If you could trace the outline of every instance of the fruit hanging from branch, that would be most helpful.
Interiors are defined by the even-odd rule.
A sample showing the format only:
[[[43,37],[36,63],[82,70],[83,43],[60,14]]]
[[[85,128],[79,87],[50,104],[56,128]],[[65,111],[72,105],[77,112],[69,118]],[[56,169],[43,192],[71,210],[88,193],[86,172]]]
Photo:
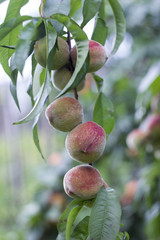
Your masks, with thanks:
[[[69,60],[69,49],[68,45],[66,41],[60,37],[57,38],[57,43],[58,47],[52,59],[52,65],[51,69],[54,70],[56,70],[60,68],[66,64]],[[45,68],[46,67],[46,63],[47,59],[46,58],[47,52],[46,41],[46,37],[44,37],[36,42],[34,48],[34,54],[35,58],[40,65]]]

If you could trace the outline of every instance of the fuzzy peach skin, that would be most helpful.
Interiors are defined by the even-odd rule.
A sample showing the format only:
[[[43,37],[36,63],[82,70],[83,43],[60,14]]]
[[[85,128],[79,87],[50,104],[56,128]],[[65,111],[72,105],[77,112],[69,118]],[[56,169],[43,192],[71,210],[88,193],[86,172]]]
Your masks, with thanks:
[[[81,165],[74,167],[67,172],[64,177],[63,184],[66,194],[72,198],[86,199],[90,199],[94,198],[99,191],[100,189],[103,185],[107,188],[108,186],[103,180],[101,176],[99,171],[95,168],[91,166],[86,164],[87,165]]]
[[[102,154],[104,150],[106,142],[106,135],[104,129],[96,123],[91,121],[90,121],[83,123],[74,128],[67,136],[65,142],[66,148],[71,158],[80,162],[87,163],[91,163],[97,160]]]
[[[71,97],[62,97],[52,102],[47,108],[45,114],[47,119],[51,126],[61,131],[66,132],[70,131],[79,124],[82,123],[83,117],[83,110],[81,105],[78,100],[75,99]]]
[[[52,70],[56,70],[60,68],[66,64],[69,60],[69,48],[67,42],[63,39],[59,37],[58,38],[58,48],[55,53],[52,60]],[[46,37],[44,37],[36,42],[34,48],[34,55],[36,60],[39,64],[45,68],[46,66]]]
[[[104,47],[99,43],[93,40],[90,40],[89,43],[89,55],[90,59],[89,64],[89,68],[88,72],[95,72],[100,69],[104,65],[108,58],[106,54],[106,51]],[[77,50],[76,46],[74,46],[71,51],[71,57],[74,68],[76,66],[77,54]]]

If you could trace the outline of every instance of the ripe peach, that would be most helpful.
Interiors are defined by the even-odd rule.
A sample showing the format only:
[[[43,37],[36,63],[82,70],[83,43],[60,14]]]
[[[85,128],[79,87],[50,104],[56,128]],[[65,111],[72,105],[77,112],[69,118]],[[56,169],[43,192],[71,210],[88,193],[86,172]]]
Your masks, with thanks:
[[[91,121],[89,121],[79,125],[76,127],[67,135],[65,144],[69,154],[72,158],[78,161],[86,163],[90,163],[96,161],[102,154],[104,150],[106,142],[106,135],[104,129],[96,123]]]
[[[60,68],[66,64],[69,60],[69,48],[67,42],[63,39],[59,37],[58,38],[58,48],[55,53],[52,60],[52,70],[55,70]],[[43,38],[37,41],[34,47],[34,52],[35,58],[39,64],[45,68],[46,66],[46,37]]]
[[[159,138],[160,140],[160,114],[154,114],[156,115],[152,115],[149,119],[147,129],[149,136],[153,138]]]
[[[53,81],[53,83],[56,89],[57,88],[58,90],[62,90],[66,85],[69,81],[72,75],[72,72],[65,66],[55,71]],[[82,90],[85,84],[85,78],[84,80],[80,82],[77,86],[77,91],[78,91]]]
[[[64,189],[67,195],[73,198],[87,199],[91,199],[94,198],[104,184],[104,182],[98,170],[95,168],[89,165],[80,165],[75,167],[74,167],[67,172],[64,177],[63,183],[64,187]],[[108,186],[105,182],[105,187],[107,188]]]
[[[147,136],[146,132],[145,132],[142,130],[138,128],[133,130],[128,134],[126,141],[127,145],[130,149],[137,150],[138,150],[138,149],[145,141]]]
[[[82,122],[83,116],[83,110],[81,105],[78,100],[75,99],[70,97],[62,97],[52,102],[47,108],[45,113],[46,117],[51,125],[55,128],[61,131],[66,132],[70,131],[71,130],[75,127]]]
[[[91,40],[89,42],[89,53],[90,59],[89,64],[89,68],[88,72],[94,72],[100,69],[105,63],[108,58],[107,57],[105,49],[101,44],[95,41]],[[74,68],[75,67],[77,58],[77,51],[76,46],[74,46],[71,51],[71,57]]]
[[[131,204],[131,203],[133,200],[138,188],[138,180],[134,179],[134,180],[129,181],[125,186],[124,192],[122,196],[121,197],[121,201],[122,205],[126,205]]]

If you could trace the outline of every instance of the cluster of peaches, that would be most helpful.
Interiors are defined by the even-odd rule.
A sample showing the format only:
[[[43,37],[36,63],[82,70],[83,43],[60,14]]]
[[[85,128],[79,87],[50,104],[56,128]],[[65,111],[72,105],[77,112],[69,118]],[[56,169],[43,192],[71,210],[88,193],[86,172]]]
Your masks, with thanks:
[[[51,126],[63,132],[68,132],[65,143],[66,148],[71,158],[83,164],[74,167],[67,172],[64,177],[64,189],[67,195],[73,198],[86,199],[90,199],[94,198],[102,186],[109,187],[102,178],[99,171],[91,165],[92,163],[100,158],[104,150],[106,142],[106,135],[104,129],[96,123],[92,121],[84,122],[83,124],[83,109],[80,103],[77,99],[70,97],[62,97],[52,102],[47,108],[45,114]],[[68,82],[73,74],[77,58],[77,50],[75,45],[71,50],[66,41],[58,36],[57,42],[58,46],[53,57],[52,68],[55,72],[54,73],[53,84],[57,89],[62,90]],[[89,42],[89,67],[88,72],[94,72],[100,69],[105,63],[107,59],[105,48],[98,42],[91,40]],[[35,57],[38,63],[44,67],[46,67],[46,36],[35,43]],[[82,89],[85,83],[85,79],[79,83],[76,89],[78,91]]]
[[[76,45],[70,50],[68,43],[62,38],[58,36],[57,40],[57,44],[58,46],[52,59],[51,68],[52,70],[56,70],[54,73],[53,81],[54,87],[58,90],[62,90],[66,85],[69,81],[74,71],[75,65],[76,67],[77,54],[77,50]],[[95,41],[91,40],[89,42],[89,50],[90,62],[88,72],[94,72],[100,69],[105,63],[108,58],[107,57],[105,49],[101,44]],[[45,37],[36,42],[36,43],[34,47],[34,54],[35,58],[40,65],[44,67],[46,67],[46,37]],[[85,79],[84,79],[78,84],[77,88],[76,86],[77,90],[78,91],[82,90],[85,85]]]

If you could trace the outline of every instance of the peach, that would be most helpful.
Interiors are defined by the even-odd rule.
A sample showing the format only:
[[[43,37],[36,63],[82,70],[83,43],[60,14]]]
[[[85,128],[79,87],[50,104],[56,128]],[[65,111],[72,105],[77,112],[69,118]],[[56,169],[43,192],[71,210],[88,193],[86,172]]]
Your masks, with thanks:
[[[83,118],[83,110],[81,105],[78,100],[75,99],[70,97],[64,97],[57,99],[50,104],[47,108],[45,114],[50,124],[50,125],[59,130],[65,132],[71,131],[72,129],[82,122]]]
[[[65,66],[55,71],[53,81],[53,83],[56,89],[61,90],[64,88],[69,81],[72,75],[72,72]],[[82,90],[85,84],[85,79],[81,81],[77,86],[77,91],[78,91]]]
[[[88,72],[94,72],[100,69],[105,63],[108,58],[106,54],[106,50],[105,50],[104,46],[97,42],[92,40],[90,40],[89,43],[89,54],[90,58],[89,63],[89,68]],[[74,68],[76,66],[77,54],[77,50],[76,46],[74,46],[71,51],[71,57]]]
[[[138,149],[145,141],[147,137],[146,131],[145,133],[143,130],[142,130],[138,128],[133,130],[128,134],[126,141],[127,145],[130,149],[137,150],[138,150]]]
[[[56,70],[60,68],[66,64],[69,60],[69,47],[66,41],[63,39],[59,37],[58,38],[58,48],[55,53],[52,60],[52,70]],[[34,54],[35,58],[39,64],[45,68],[46,66],[46,37],[44,37],[36,42],[34,48]]]
[[[122,196],[121,197],[121,201],[122,205],[126,205],[131,204],[137,191],[138,187],[138,180],[134,179],[134,180],[129,181],[125,186],[124,192]]]
[[[71,158],[80,162],[87,163],[91,163],[97,160],[102,154],[104,150],[106,142],[106,135],[104,129],[96,123],[91,121],[90,121],[83,123],[74,128],[67,136],[65,142],[67,150]]]
[[[94,198],[104,184],[104,182],[98,170],[95,168],[89,165],[80,165],[75,167],[74,167],[67,172],[64,177],[63,183],[66,194],[72,198],[77,198],[85,200],[86,199],[90,199]],[[108,186],[105,182],[105,187],[107,188]]]
[[[160,140],[160,114],[156,114],[152,116],[151,116],[148,122],[147,130],[150,137],[155,138],[159,138]]]

